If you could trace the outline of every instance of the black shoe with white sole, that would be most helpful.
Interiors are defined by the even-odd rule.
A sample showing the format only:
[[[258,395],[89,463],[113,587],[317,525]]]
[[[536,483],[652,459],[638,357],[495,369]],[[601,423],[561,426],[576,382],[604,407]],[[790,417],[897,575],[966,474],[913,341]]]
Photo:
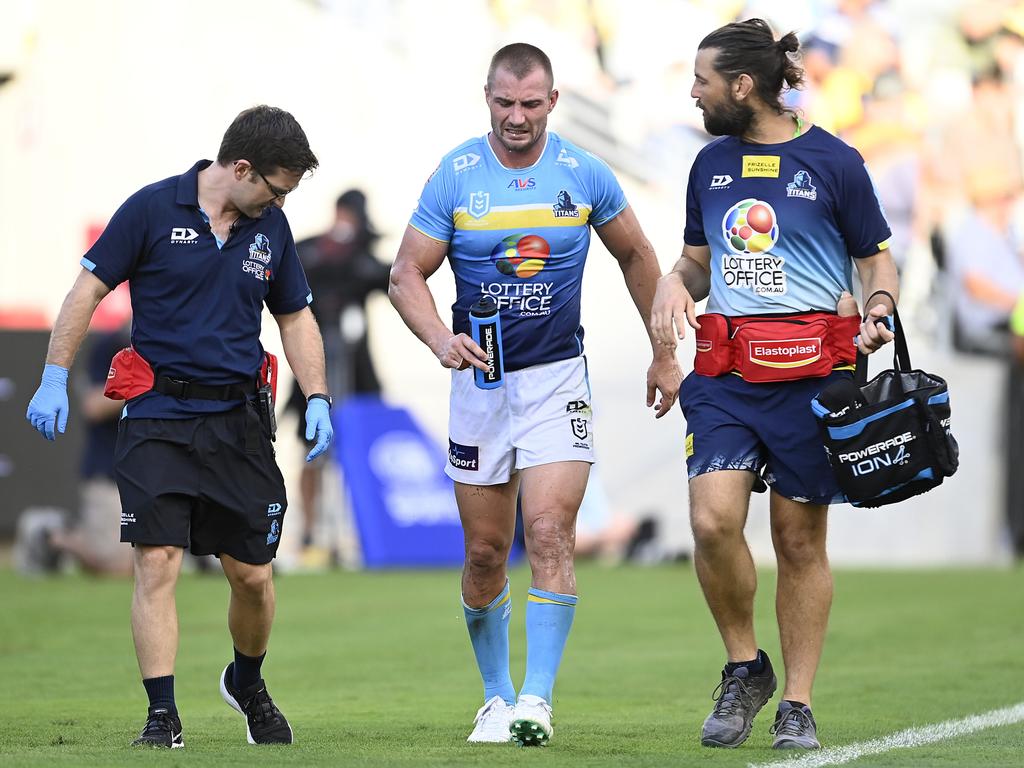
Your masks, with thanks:
[[[293,734],[289,724],[282,712],[278,709],[267,691],[265,683],[262,678],[244,690],[236,690],[233,685],[233,661],[223,671],[220,680],[221,695],[228,704],[246,718],[248,744],[292,744]]]
[[[170,713],[166,708],[150,708],[148,712],[147,721],[139,737],[132,742],[132,746],[147,746],[159,748],[184,748],[182,727],[180,719],[176,713]]]

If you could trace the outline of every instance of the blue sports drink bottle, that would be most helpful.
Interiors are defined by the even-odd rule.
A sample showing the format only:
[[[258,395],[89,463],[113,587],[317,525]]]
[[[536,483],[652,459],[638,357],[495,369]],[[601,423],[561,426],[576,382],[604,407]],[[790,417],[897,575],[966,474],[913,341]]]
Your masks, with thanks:
[[[474,304],[470,307],[469,314],[472,336],[475,342],[484,350],[488,367],[486,372],[474,367],[475,385],[482,389],[493,389],[503,385],[504,376],[500,316],[497,303],[493,297],[485,294]]]

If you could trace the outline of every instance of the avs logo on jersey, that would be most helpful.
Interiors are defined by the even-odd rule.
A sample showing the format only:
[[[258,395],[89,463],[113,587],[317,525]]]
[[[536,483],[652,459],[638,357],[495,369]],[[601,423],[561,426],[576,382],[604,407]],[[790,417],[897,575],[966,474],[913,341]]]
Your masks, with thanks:
[[[579,218],[580,214],[577,206],[573,202],[569,193],[565,190],[561,190],[558,194],[556,203],[553,207],[554,216],[557,218]]]
[[[536,181],[534,177],[530,177],[523,179],[514,179],[508,184],[507,189],[511,189],[515,191],[521,191],[536,188]]]
[[[787,197],[793,197],[811,200],[816,200],[817,195],[815,186],[811,184],[811,176],[806,170],[800,170],[794,176],[793,181],[787,184]]]

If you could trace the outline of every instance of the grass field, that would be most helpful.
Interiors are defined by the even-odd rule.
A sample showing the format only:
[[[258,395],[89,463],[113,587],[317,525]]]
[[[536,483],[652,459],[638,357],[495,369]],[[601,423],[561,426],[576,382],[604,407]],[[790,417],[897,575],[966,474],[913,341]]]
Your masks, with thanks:
[[[128,623],[130,583],[69,577],[30,581],[0,570],[0,766],[140,765],[651,766],[746,766],[792,758],[771,750],[768,731],[777,697],[758,718],[748,743],[736,750],[701,749],[698,736],[724,656],[689,565],[652,568],[579,568],[580,603],[555,695],[555,736],[545,750],[464,743],[482,696],[458,600],[458,574],[453,571],[289,575],[278,577],[278,613],[265,672],[272,693],[294,727],[296,742],[292,747],[261,748],[246,746],[243,719],[220,701],[217,678],[232,651],[225,624],[227,588],[222,577],[184,575],[177,591],[182,637],[176,672],[177,699],[185,730],[186,750],[131,750],[128,745],[145,720],[145,700],[134,659]],[[829,636],[815,691],[815,712],[825,747],[871,740],[906,728],[964,717],[1024,702],[1024,570],[1003,571],[839,572]],[[1024,765],[1024,730],[1019,722],[943,742],[856,760],[854,766],[1014,766]],[[757,609],[760,644],[782,665],[772,611],[774,573],[762,572]],[[521,683],[524,663],[523,609],[528,573],[513,572],[513,680]]]

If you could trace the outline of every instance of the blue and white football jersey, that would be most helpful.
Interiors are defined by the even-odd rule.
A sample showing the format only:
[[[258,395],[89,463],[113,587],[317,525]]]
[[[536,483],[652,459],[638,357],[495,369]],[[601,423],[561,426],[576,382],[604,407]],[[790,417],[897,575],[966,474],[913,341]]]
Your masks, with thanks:
[[[685,242],[690,245],[710,247],[711,288],[707,311],[739,316],[811,311],[834,311],[841,291],[852,291],[852,258],[870,257],[887,247],[891,233],[861,154],[821,128],[813,126],[804,134],[786,142],[770,145],[746,143],[735,137],[721,137],[701,150],[692,167],[688,182]]]
[[[583,348],[583,330],[580,324],[581,281],[590,241],[590,227],[605,224],[625,209],[627,202],[614,174],[603,161],[549,131],[540,159],[528,168],[508,169],[500,163],[485,136],[467,141],[445,156],[427,182],[409,224],[431,238],[448,243],[448,258],[456,278],[457,298],[452,307],[454,332],[469,333],[468,308],[486,293],[496,298],[501,315],[505,369],[511,371],[581,355]]]

